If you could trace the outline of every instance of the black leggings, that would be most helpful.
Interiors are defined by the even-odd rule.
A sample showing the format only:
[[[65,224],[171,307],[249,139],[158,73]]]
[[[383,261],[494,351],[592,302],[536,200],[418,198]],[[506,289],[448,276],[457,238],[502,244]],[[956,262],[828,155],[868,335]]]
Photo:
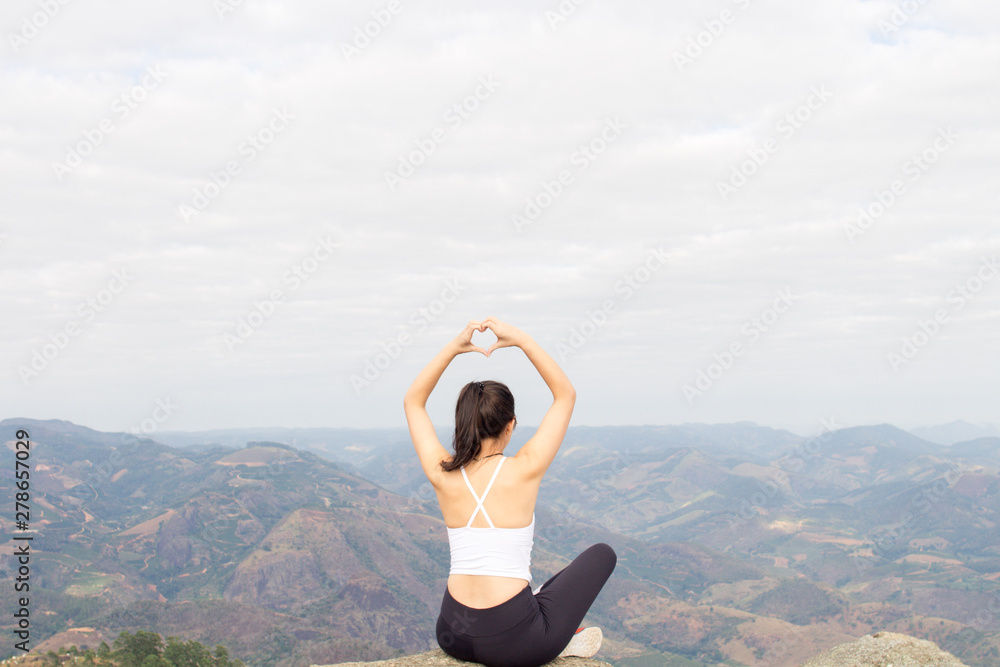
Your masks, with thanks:
[[[554,659],[567,645],[615,567],[617,556],[608,544],[600,543],[588,548],[565,568],[546,581],[536,596],[527,586],[512,598],[494,607],[483,609],[470,608],[455,600],[446,588],[436,629],[438,643],[445,652],[456,659],[483,664],[489,667],[537,667]]]

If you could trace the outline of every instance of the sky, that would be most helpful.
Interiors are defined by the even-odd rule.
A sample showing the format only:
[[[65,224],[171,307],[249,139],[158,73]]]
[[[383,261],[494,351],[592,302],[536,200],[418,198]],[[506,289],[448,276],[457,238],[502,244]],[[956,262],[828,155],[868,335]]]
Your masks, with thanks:
[[[471,321],[494,317],[526,331],[558,361],[578,390],[574,425],[754,422],[808,433],[836,426],[891,423],[905,428],[953,421],[1000,424],[995,393],[1000,360],[1000,123],[1000,5],[979,0],[793,2],[789,0],[722,0],[705,3],[563,1],[484,3],[422,0],[355,2],[213,0],[131,3],[102,0],[7,0],[0,16],[0,304],[0,417],[57,418],[113,432],[258,427],[403,427],[402,396],[421,368]],[[550,403],[546,387],[520,349],[455,358],[427,404],[435,423],[451,423],[457,392],[469,380],[501,379],[514,390],[520,423],[537,424]]]

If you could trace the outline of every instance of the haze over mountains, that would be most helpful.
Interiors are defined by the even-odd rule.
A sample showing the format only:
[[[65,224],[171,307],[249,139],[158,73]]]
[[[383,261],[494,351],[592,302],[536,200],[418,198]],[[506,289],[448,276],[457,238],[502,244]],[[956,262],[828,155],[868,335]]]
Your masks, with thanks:
[[[987,424],[974,425],[961,420],[942,425],[909,429],[913,434],[932,442],[948,445],[960,442],[967,441],[983,437],[1000,437],[1000,428],[995,425]]]
[[[875,630],[892,630],[930,639],[972,666],[1000,664],[1000,437],[961,423],[921,430],[926,438],[886,425],[827,430],[812,438],[749,424],[571,428],[540,492],[532,572],[541,583],[589,543],[607,541],[620,553],[619,567],[588,618],[606,629],[607,645],[601,656],[617,665],[797,665],[818,652]],[[0,433],[10,450],[18,427],[32,433],[32,488],[34,643],[113,635],[123,629],[147,629],[229,647],[233,656],[255,665],[300,665],[380,658],[428,649],[448,567],[447,539],[434,496],[423,477],[405,429],[259,429],[154,434],[153,439],[99,432],[65,422],[10,419],[0,422]],[[12,495],[13,473],[5,469],[0,484]],[[12,570],[9,541],[2,552],[5,575]],[[531,430],[519,426],[514,447],[530,438]],[[13,516],[3,515],[0,524],[10,535]]]

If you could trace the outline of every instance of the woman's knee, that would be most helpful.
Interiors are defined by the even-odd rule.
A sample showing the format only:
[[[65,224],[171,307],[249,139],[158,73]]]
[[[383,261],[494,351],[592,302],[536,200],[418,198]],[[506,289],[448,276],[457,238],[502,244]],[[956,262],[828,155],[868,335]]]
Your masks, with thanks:
[[[617,561],[617,554],[611,546],[605,543],[598,543],[593,545],[587,550],[600,559],[600,561],[608,567],[609,572],[615,568]]]
[[[608,543],[598,543],[591,546],[591,548],[612,562],[617,562],[617,555],[613,548]]]

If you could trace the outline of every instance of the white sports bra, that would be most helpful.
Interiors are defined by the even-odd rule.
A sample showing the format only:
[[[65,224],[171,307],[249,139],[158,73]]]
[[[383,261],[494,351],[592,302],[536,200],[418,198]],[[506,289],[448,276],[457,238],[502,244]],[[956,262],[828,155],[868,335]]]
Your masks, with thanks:
[[[461,471],[466,484],[478,503],[465,528],[447,528],[451,555],[451,565],[450,574],[488,575],[517,578],[531,582],[530,563],[535,519],[533,513],[531,524],[522,528],[496,528],[485,510],[483,504],[506,458],[502,456],[481,498],[476,494],[463,467]],[[489,524],[489,528],[472,527],[471,522],[480,511]]]

